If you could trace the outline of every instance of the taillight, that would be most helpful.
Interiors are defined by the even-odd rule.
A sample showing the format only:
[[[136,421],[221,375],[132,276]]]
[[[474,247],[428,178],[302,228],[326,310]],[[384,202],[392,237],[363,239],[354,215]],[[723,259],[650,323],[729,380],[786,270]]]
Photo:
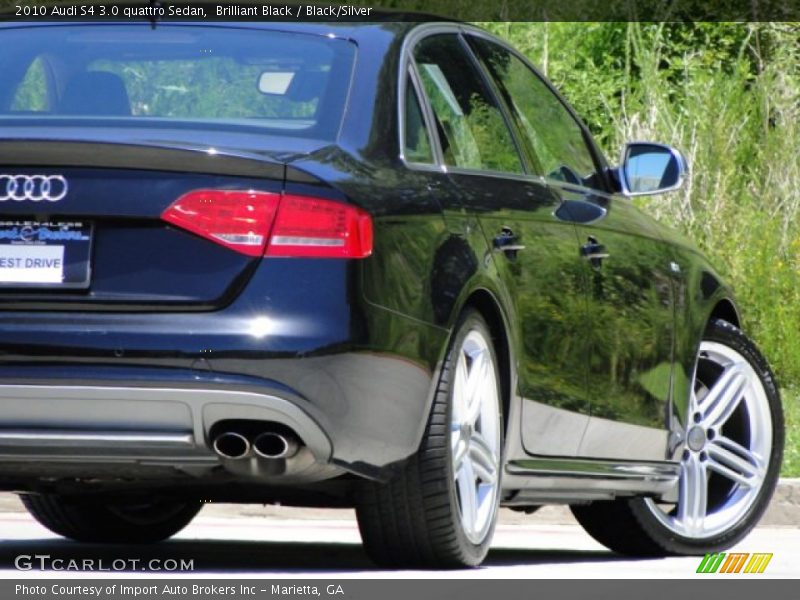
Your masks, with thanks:
[[[249,256],[315,257],[340,258],[365,258],[373,252],[372,221],[368,213],[351,205],[310,197],[251,191],[209,190],[196,190],[183,195],[163,212],[162,219],[176,226]]]
[[[270,256],[317,257],[346,258],[363,258],[371,255],[373,245],[372,222],[369,214],[358,208],[338,202],[294,195],[285,195],[281,201],[266,253]]]
[[[249,256],[261,256],[265,249],[267,238],[280,198],[280,194],[248,191],[214,190],[194,190],[182,196],[162,213],[162,219],[174,225]]]

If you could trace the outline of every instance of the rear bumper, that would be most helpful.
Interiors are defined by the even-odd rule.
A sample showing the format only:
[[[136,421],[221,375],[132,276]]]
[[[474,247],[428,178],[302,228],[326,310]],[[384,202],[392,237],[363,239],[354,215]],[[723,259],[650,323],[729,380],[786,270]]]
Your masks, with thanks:
[[[277,260],[265,262],[234,303],[219,311],[191,313],[139,312],[0,311],[0,479],[6,475],[8,466],[26,462],[26,477],[46,472],[45,465],[59,465],[68,478],[70,465],[101,459],[109,464],[129,463],[208,468],[221,464],[210,448],[209,432],[217,421],[243,419],[272,421],[291,427],[308,447],[318,464],[329,464],[363,476],[382,478],[417,449],[428,417],[436,368],[447,342],[448,331],[362,301],[348,282],[346,261],[292,263]]]
[[[58,467],[52,475],[71,476],[70,466],[76,467],[75,476],[88,476],[87,465],[119,464],[168,467],[197,476],[224,463],[213,451],[210,433],[222,421],[248,421],[276,423],[294,430],[319,466],[325,464],[369,478],[386,478],[394,464],[409,457],[417,448],[426,419],[432,374],[413,362],[397,356],[352,352],[305,358],[270,359],[257,361],[264,377],[219,374],[190,369],[50,365],[0,366],[0,477],[19,473],[23,462],[25,478],[50,477],[50,466]]]
[[[2,408],[0,435],[0,465],[13,462],[102,463],[125,463],[172,467],[181,470],[217,466],[220,460],[210,449],[209,430],[222,420],[241,419],[278,423],[289,427],[299,435],[318,463],[329,462],[332,451],[330,440],[317,423],[290,401],[271,395],[215,389],[189,389],[77,386],[0,385],[0,404]]]
[[[426,420],[433,374],[415,362],[397,355],[362,352],[344,352],[300,358],[260,358],[235,362],[263,375],[226,374],[197,369],[77,364],[74,356],[67,364],[0,364],[0,478],[17,482],[50,477],[93,477],[92,464],[107,479],[107,466],[131,467],[134,479],[147,467],[162,467],[182,475],[205,478],[217,467],[230,467],[213,452],[210,432],[222,421],[248,421],[277,423],[292,430],[302,441],[316,465],[328,465],[331,476],[347,471],[369,478],[386,479],[394,465],[416,452]]]

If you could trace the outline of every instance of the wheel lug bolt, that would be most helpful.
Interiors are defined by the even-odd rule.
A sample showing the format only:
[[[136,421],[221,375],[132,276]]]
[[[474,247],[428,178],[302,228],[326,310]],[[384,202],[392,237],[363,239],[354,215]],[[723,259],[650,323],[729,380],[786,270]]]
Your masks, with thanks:
[[[702,415],[699,413],[695,413],[693,417],[695,423],[699,423],[702,419]]]
[[[689,459],[690,455],[690,454],[689,450],[684,450],[682,456],[682,460],[686,461],[687,460]]]
[[[703,451],[702,453],[701,451],[699,457],[701,461],[706,461],[708,457],[707,453]]]
[[[715,436],[716,435],[714,430],[713,429],[709,429],[707,432],[707,439],[709,440],[713,440]]]

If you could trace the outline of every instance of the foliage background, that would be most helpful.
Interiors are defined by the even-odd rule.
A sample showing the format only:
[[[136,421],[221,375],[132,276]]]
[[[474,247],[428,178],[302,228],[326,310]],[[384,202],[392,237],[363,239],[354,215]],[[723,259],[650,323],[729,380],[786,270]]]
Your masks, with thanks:
[[[626,140],[644,139],[671,144],[683,150],[691,168],[687,183],[681,191],[640,201],[644,210],[687,233],[711,257],[714,264],[736,289],[745,328],[772,363],[783,389],[788,437],[784,474],[800,476],[800,414],[797,391],[800,387],[800,98],[800,23],[529,23],[507,22],[479,24],[510,41],[536,64],[566,96],[591,129],[613,164]]]

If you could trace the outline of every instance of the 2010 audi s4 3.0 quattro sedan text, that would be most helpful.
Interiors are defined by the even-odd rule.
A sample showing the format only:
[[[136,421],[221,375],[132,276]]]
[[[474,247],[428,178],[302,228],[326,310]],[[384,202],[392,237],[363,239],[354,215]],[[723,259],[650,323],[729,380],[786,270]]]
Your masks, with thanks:
[[[186,527],[205,501],[271,503],[317,507],[355,507],[366,552],[379,564],[448,567],[479,564],[487,553],[500,505],[527,511],[548,503],[567,504],[590,535],[616,552],[632,555],[695,554],[729,547],[755,527],[774,490],[781,461],[784,431],[778,388],[766,361],[744,333],[731,290],[690,242],[645,215],[630,198],[678,189],[688,169],[679,151],[656,143],[630,142],[617,167],[609,164],[569,105],[519,52],[478,28],[458,23],[397,21],[352,24],[20,23],[0,25],[0,477],[0,489],[18,492],[31,515],[56,534],[87,542],[155,542]]]

